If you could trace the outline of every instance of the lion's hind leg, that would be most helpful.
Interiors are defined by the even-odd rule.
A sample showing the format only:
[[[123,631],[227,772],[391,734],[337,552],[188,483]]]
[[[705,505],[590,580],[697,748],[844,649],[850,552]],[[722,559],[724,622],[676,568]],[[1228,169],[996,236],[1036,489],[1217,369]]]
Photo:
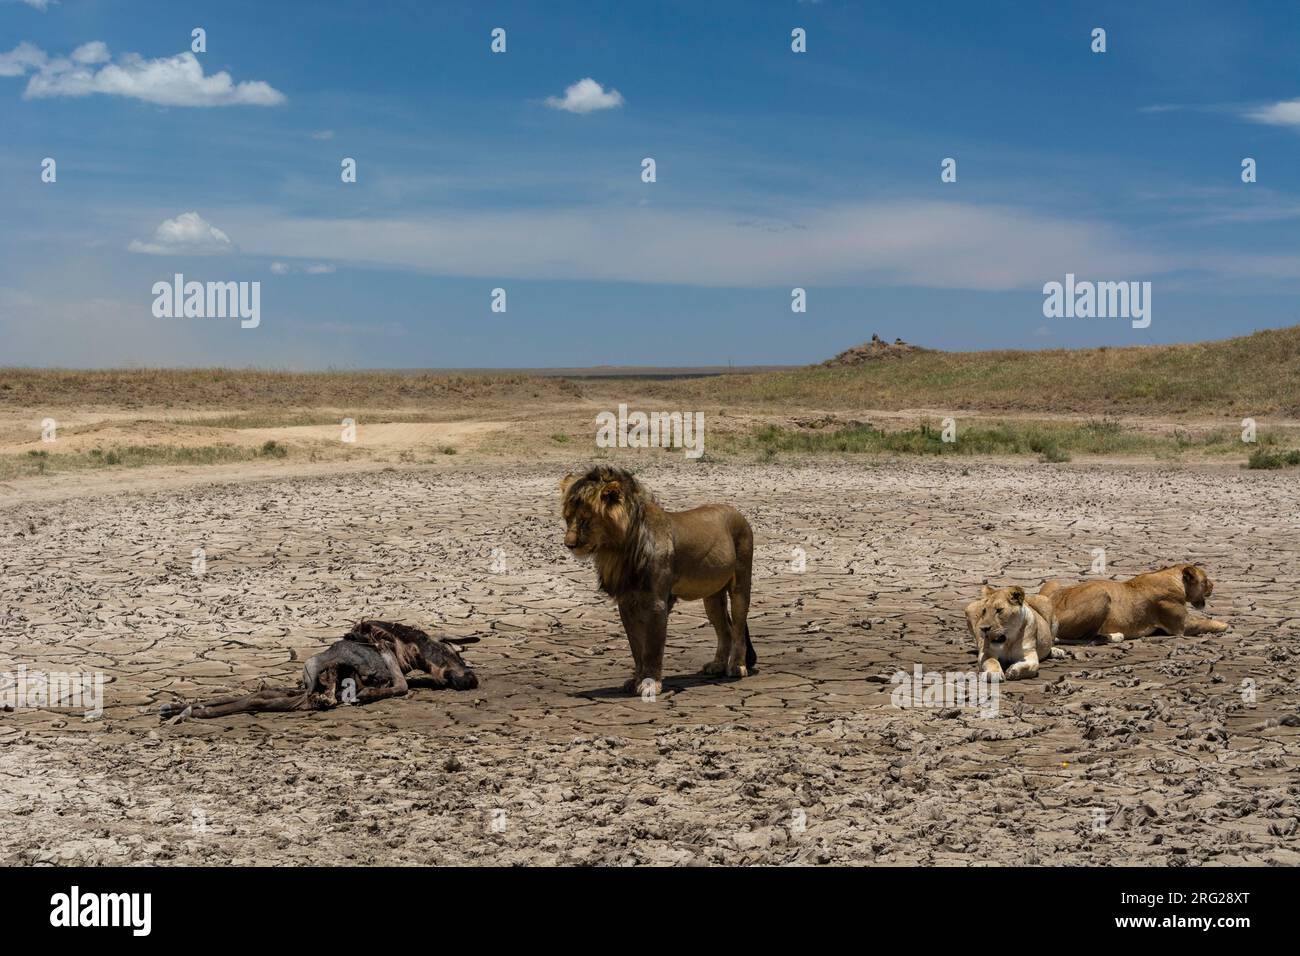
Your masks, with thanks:
[[[1055,639],[1067,641],[1094,640],[1100,635],[1110,634],[1105,628],[1110,612],[1111,603],[1108,595],[1102,592],[1092,594],[1081,594],[1063,605],[1054,601],[1054,615],[1057,626]]]
[[[748,574],[742,580],[734,580],[728,589],[731,616],[730,639],[726,672],[729,677],[747,677],[756,660],[748,634],[747,619],[750,591],[750,584]]]
[[[716,634],[717,640],[716,651],[713,660],[704,665],[701,672],[710,676],[720,676],[726,673],[731,639],[731,621],[727,611],[727,589],[723,588],[715,594],[705,598],[703,602],[706,615]]]
[[[755,672],[757,658],[750,639],[747,621],[751,592],[753,557],[753,533],[748,523],[737,514],[736,521],[731,528],[736,558],[735,573],[727,588],[731,622],[730,633],[731,637],[726,672],[729,677],[745,677]]]

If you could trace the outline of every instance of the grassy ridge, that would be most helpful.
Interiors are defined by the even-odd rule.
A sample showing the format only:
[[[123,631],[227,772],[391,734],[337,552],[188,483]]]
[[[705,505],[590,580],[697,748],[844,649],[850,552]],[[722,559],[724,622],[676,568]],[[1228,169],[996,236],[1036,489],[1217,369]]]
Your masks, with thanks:
[[[401,407],[433,402],[450,403],[496,399],[510,401],[571,399],[580,392],[572,382],[562,379],[520,374],[464,374],[429,372],[353,371],[297,372],[250,369],[157,369],[83,370],[0,368],[0,406],[34,407],[61,404],[126,407],[162,406],[195,408],[290,407],[303,408],[372,406]]]
[[[526,374],[326,371],[301,373],[265,370],[199,369],[64,370],[0,369],[0,406],[31,408],[62,404],[93,406],[246,409],[399,408],[573,400],[596,391],[666,399],[692,407],[721,404],[775,408],[873,409],[930,408],[1060,414],[1191,415],[1213,418],[1276,415],[1300,419],[1300,325],[1226,340],[1184,345],[1040,351],[922,352],[851,367],[816,368],[663,381],[609,380],[596,384]]]
[[[1191,414],[1209,417],[1280,416],[1300,418],[1300,325],[1232,339],[1186,345],[1036,351],[924,352],[853,367],[819,368],[657,383],[647,386],[645,391],[684,402],[763,406],[797,406],[842,409],[893,409],[923,407],[1079,414]]]

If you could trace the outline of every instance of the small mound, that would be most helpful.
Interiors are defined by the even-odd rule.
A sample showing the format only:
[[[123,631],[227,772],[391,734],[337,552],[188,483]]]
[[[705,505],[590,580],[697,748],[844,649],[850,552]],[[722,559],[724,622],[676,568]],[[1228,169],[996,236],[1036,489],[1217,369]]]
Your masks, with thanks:
[[[896,338],[893,344],[884,341],[877,334],[873,334],[870,341],[850,348],[821,363],[821,367],[858,366],[879,360],[892,358],[917,353],[934,351],[905,342],[900,338]]]

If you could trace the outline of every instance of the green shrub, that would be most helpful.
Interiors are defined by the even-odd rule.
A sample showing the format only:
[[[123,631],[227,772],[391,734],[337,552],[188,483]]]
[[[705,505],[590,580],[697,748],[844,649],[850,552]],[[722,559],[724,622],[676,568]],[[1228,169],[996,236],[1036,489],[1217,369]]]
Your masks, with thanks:
[[[1289,466],[1300,466],[1300,450],[1295,450],[1284,452],[1262,447],[1254,450],[1248,459],[1247,467],[1251,469],[1274,470]]]

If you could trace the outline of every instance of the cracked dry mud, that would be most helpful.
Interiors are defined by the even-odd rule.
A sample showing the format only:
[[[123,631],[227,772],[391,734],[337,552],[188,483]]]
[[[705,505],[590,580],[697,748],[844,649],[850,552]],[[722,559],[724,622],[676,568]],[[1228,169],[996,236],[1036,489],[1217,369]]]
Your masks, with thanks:
[[[639,472],[668,508],[730,500],[751,518],[758,544],[751,625],[761,673],[738,683],[696,677],[714,642],[699,603],[679,605],[671,620],[664,693],[654,702],[618,694],[631,660],[614,608],[595,593],[592,571],[563,550],[554,467],[502,464],[239,483],[0,506],[0,668],[105,672],[103,719],[45,709],[0,712],[0,863],[32,863],[1053,863],[1297,863],[1299,615],[1296,481],[1285,474],[1205,469],[883,460],[812,464],[656,463]],[[1004,685],[999,715],[891,706],[889,675],[900,669],[972,670],[975,662],[960,611],[983,581],[1036,585],[1047,576],[1082,577],[1101,546],[1116,577],[1185,559],[1205,562],[1217,584],[1209,612],[1233,625],[1227,635],[1076,646],[1033,679]],[[195,698],[296,681],[303,659],[367,615],[485,639],[466,654],[482,680],[474,692],[415,690],[408,698],[324,713],[268,714],[160,726],[155,707],[176,693]],[[192,574],[193,549],[206,550],[206,573]],[[803,574],[792,570],[794,548],[807,554]]]

